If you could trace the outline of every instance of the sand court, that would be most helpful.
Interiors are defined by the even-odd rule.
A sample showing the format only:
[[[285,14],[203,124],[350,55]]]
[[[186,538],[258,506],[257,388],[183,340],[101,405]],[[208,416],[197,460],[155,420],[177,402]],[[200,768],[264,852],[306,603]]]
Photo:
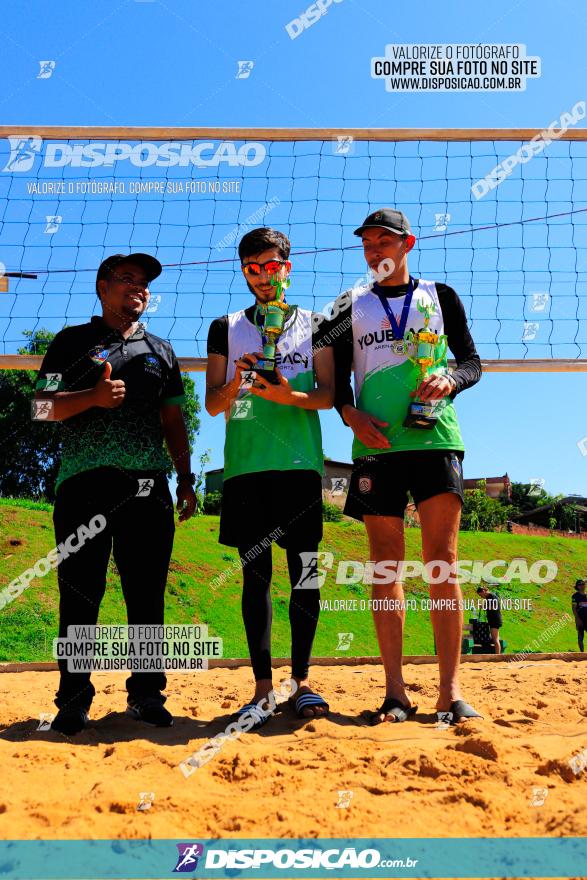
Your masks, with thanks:
[[[214,668],[201,673],[169,676],[167,706],[176,718],[171,729],[153,729],[125,715],[124,674],[98,674],[90,725],[81,735],[68,739],[50,730],[38,729],[40,714],[55,711],[52,702],[58,674],[34,671],[0,674],[1,700],[0,756],[4,770],[1,802],[3,838],[48,839],[244,837],[421,837],[586,836],[587,769],[582,769],[581,756],[587,746],[587,700],[584,663],[578,660],[550,659],[541,661],[462,664],[463,694],[486,719],[443,730],[436,727],[435,703],[436,664],[405,664],[405,676],[413,701],[420,707],[414,721],[371,727],[361,713],[379,707],[383,696],[383,669],[377,665],[314,666],[313,684],[331,703],[329,718],[302,723],[286,705],[265,727],[226,744],[212,759],[185,778],[178,766],[229,724],[231,714],[251,696],[251,671],[247,668]],[[274,681],[288,677],[285,668],[277,670]]]

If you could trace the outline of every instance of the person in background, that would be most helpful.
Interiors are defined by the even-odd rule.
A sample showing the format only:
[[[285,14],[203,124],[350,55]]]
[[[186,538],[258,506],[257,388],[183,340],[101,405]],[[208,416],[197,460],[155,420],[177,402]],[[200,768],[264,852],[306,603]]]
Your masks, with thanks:
[[[477,594],[484,600],[482,607],[486,612],[487,616],[487,621],[490,628],[491,639],[494,647],[495,654],[501,654],[501,645],[499,635],[499,631],[503,624],[500,601],[497,594],[489,591],[488,587],[484,585],[477,588]]]
[[[575,591],[572,597],[572,609],[576,626],[578,638],[578,647],[580,652],[584,652],[584,635],[587,624],[587,595],[585,591],[585,581],[582,579],[577,579],[575,586]]]

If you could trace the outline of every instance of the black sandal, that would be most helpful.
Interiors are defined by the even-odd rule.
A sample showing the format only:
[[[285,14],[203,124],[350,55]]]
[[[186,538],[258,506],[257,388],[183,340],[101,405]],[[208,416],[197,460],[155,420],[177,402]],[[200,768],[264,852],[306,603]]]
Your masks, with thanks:
[[[291,697],[290,702],[294,707],[297,717],[307,720],[314,718],[325,717],[329,714],[329,704],[318,694],[311,691],[307,691],[295,698]],[[326,707],[326,712],[309,716],[304,714],[304,709],[315,709],[323,706]]]
[[[452,718],[449,723],[453,725],[457,724],[460,721],[465,718],[478,718],[483,719],[483,717],[471,706],[463,700],[457,700],[452,703],[449,711],[452,715]]]
[[[391,697],[387,697],[380,708],[375,712],[371,714],[369,719],[372,726],[382,723],[387,719],[380,720],[378,716],[382,714],[386,716],[393,716],[395,720],[393,723],[401,723],[406,721],[414,715],[419,707],[415,706],[407,706],[395,698]]]

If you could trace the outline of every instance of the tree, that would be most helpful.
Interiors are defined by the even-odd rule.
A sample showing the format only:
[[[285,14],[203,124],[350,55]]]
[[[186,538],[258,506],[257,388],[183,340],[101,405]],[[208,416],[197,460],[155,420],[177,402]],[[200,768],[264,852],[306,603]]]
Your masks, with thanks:
[[[510,509],[499,501],[486,495],[485,486],[485,481],[479,481],[479,488],[465,491],[461,519],[461,529],[468,531],[494,531],[505,524],[509,516]]]
[[[221,511],[222,499],[222,492],[218,491],[214,491],[205,495],[203,501],[201,512],[207,515],[219,515]]]
[[[522,514],[539,507],[552,503],[555,499],[539,486],[531,483],[518,483],[514,482],[511,486],[511,496],[509,502],[505,498],[503,502],[511,504],[513,517]]]
[[[0,495],[5,496],[54,499],[54,487],[59,465],[61,445],[59,424],[35,421],[31,418],[31,402],[34,396],[37,373],[33,370],[8,370],[0,370]],[[55,334],[49,331],[42,329],[34,332],[26,330],[23,335],[28,338],[27,346],[18,350],[18,354],[44,354]]]
[[[511,504],[509,518],[515,519],[522,514],[549,505],[553,505],[549,517],[549,528],[570,531],[581,530],[581,519],[572,505],[563,503],[563,495],[552,496],[534,484],[512,483]],[[506,499],[502,499],[502,503],[506,503]]]
[[[61,432],[59,423],[36,421],[31,418],[31,402],[34,397],[37,374],[35,370],[0,370],[0,496],[23,497],[53,501],[55,496],[55,483],[59,467],[61,448]],[[184,373],[183,378],[187,401],[183,407],[191,453],[200,424],[198,416],[200,406],[193,379]],[[33,331],[24,331],[23,335],[28,339],[27,345],[17,351],[20,355],[43,355],[56,334],[44,329]],[[174,469],[169,459],[169,474]]]
[[[207,497],[205,491],[205,468],[211,459],[210,452],[212,451],[208,449],[200,454],[199,459],[200,468],[196,476],[196,481],[194,485],[194,491],[196,495],[198,512],[203,512],[205,497]],[[204,490],[201,489],[204,485]]]

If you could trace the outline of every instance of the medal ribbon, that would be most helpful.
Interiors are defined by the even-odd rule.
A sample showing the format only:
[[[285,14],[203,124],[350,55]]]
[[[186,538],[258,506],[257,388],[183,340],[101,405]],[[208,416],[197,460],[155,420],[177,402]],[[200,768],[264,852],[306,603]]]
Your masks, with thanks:
[[[394,340],[403,340],[412,298],[414,290],[414,279],[410,275],[408,288],[406,292],[399,325],[394,314],[392,311],[387,297],[382,293],[377,285],[374,290],[380,300],[382,306],[389,320]]]

